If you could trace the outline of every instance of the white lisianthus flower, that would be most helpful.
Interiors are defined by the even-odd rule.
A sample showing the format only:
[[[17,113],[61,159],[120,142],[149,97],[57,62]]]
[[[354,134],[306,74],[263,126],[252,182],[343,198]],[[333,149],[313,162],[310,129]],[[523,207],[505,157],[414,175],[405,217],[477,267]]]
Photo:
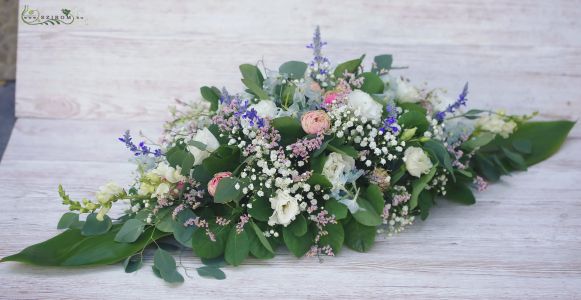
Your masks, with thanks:
[[[287,191],[282,190],[278,190],[274,197],[270,198],[271,207],[274,211],[270,218],[269,217],[268,224],[271,226],[278,224],[282,225],[286,227],[293,221],[300,211],[299,205],[297,199],[289,194]]]
[[[168,183],[164,182],[158,185],[155,191],[152,195],[152,197],[161,198],[165,198],[170,191],[170,186]]]
[[[355,170],[355,159],[347,155],[334,152],[329,154],[329,155],[323,167],[322,174],[332,183],[334,188],[342,187],[345,183],[347,173],[348,174]]]
[[[517,125],[514,121],[506,121],[501,117],[495,114],[491,115],[483,116],[478,119],[476,123],[476,127],[481,129],[487,131],[494,133],[499,134],[504,138],[506,138],[513,133]]]
[[[262,118],[264,118],[275,119],[278,114],[279,109],[274,102],[275,101],[267,100],[262,100],[255,104],[250,106],[250,109],[254,108],[256,111],[258,116]]]
[[[169,182],[174,184],[179,182],[181,181],[185,181],[186,177],[181,174],[181,167],[177,166],[177,168],[170,167],[167,163],[163,162],[157,166],[157,168],[152,171],[152,173],[162,178],[163,178]]]
[[[415,103],[421,101],[420,91],[408,81],[400,77],[396,81],[397,88],[396,89],[396,93],[395,97],[401,102]]]
[[[112,182],[110,182],[100,188],[98,192],[96,192],[96,199],[99,203],[104,204],[109,203],[116,196],[122,195],[124,192],[123,188],[122,188],[118,185]]]
[[[202,143],[206,145],[206,149],[202,150],[195,146],[191,145],[187,147],[188,151],[194,156],[195,160],[194,165],[200,165],[204,159],[205,159],[214,151],[219,148],[220,145],[218,141],[215,136],[211,133],[209,129],[205,128],[198,131],[192,140]]]
[[[347,101],[347,105],[351,110],[359,112],[359,115],[366,118],[370,120],[381,121],[381,117],[383,110],[383,106],[379,103],[374,100],[370,95],[360,90],[353,90],[349,95]]]
[[[430,159],[421,148],[417,147],[408,147],[404,153],[404,157],[405,165],[407,170],[412,176],[419,177],[423,174],[427,174],[433,165]]]

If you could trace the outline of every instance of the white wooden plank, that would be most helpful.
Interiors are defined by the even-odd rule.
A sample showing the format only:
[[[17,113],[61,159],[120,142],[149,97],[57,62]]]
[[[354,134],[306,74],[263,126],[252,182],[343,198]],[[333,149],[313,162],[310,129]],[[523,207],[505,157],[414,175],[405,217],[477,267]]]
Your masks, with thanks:
[[[398,236],[379,240],[370,253],[362,254],[347,250],[321,263],[316,259],[297,259],[281,250],[275,259],[266,261],[250,260],[241,267],[224,269],[228,277],[225,282],[198,278],[193,269],[201,264],[191,253],[182,253],[182,262],[192,276],[180,288],[172,288],[156,278],[149,270],[150,256],[145,268],[136,274],[124,274],[120,266],[74,269],[44,268],[8,263],[0,264],[0,275],[3,279],[0,291],[5,298],[117,298],[125,296],[130,288],[130,298],[150,299],[163,297],[180,298],[254,298],[258,295],[273,298],[350,298],[358,297],[379,298],[395,297],[432,298],[576,298],[581,292],[581,257],[577,254],[581,243],[581,188],[576,184],[581,175],[581,161],[577,158],[581,145],[580,135],[578,130],[556,156],[524,173],[516,174],[477,196],[479,201],[475,206],[467,207],[440,201],[427,222],[419,222]],[[0,241],[0,256],[11,254],[32,243],[41,241],[57,233],[55,225],[64,210],[56,193],[56,186],[61,182],[74,198],[91,197],[97,187],[111,179],[125,185],[131,181],[132,165],[115,158],[126,154],[122,147],[104,146],[99,154],[84,145],[93,139],[103,143],[113,143],[108,136],[116,133],[122,122],[28,120],[20,119],[7,153],[9,158],[0,163]],[[23,147],[27,140],[33,145],[44,145],[44,161],[35,147]],[[101,161],[86,160],[76,153],[96,158],[103,156]],[[68,156],[61,153],[62,144],[70,145]],[[129,128],[133,128],[153,123],[128,123]],[[61,132],[60,143],[49,142]]]
[[[335,63],[366,53],[370,56],[387,52],[395,54],[397,63],[412,68],[398,73],[409,75],[417,82],[427,81],[455,92],[467,81],[471,82],[473,103],[489,107],[505,106],[509,109],[519,108],[525,112],[543,109],[543,113],[577,118],[581,113],[581,74],[576,66],[581,64],[581,43],[578,38],[580,10],[577,1],[498,1],[484,3],[480,1],[403,1],[359,4],[355,2],[313,1],[284,2],[280,1],[236,1],[217,4],[165,1],[160,13],[159,1],[143,1],[138,4],[113,1],[35,1],[25,3],[41,10],[53,11],[69,4],[86,17],[85,22],[68,26],[45,27],[21,25],[19,35],[17,115],[23,117],[103,119],[162,120],[166,115],[166,107],[175,98],[196,99],[199,86],[210,84],[241,90],[237,66],[242,63],[253,63],[262,58],[273,69],[286,60],[297,59],[308,60],[310,55],[305,46],[315,25],[322,24],[324,37],[330,42],[325,52]]]

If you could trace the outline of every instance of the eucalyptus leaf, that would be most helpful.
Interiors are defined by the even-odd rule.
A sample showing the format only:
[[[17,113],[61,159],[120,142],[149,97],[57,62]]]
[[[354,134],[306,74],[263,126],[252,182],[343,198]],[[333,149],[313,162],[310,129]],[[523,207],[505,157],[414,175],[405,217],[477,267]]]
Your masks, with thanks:
[[[79,215],[76,213],[72,212],[68,212],[64,214],[63,215],[59,221],[57,227],[57,229],[66,229],[70,228],[79,222]]]
[[[301,61],[289,61],[282,64],[279,68],[279,73],[283,74],[287,74],[291,79],[299,79],[303,78],[308,66],[307,64]]]
[[[127,273],[131,273],[135,272],[141,268],[143,264],[143,255],[140,253],[138,253],[134,255],[126,258],[123,264],[125,272]]]
[[[363,91],[369,94],[379,94],[383,93],[384,89],[384,83],[378,75],[374,73],[368,72],[366,72],[361,74],[361,75],[364,79],[362,86],[359,88]]]
[[[226,278],[226,276],[224,272],[220,269],[215,267],[208,266],[204,266],[202,267],[196,268],[196,270],[199,276],[207,278],[211,278],[219,280],[222,280]]]
[[[183,276],[177,271],[177,267],[175,259],[166,251],[162,249],[157,249],[154,255],[154,266],[159,272],[159,276],[167,282],[172,283],[180,283],[184,281]]]
[[[343,76],[345,72],[352,73],[356,73],[356,72],[361,64],[365,56],[366,55],[362,55],[360,58],[351,60],[340,64],[335,68],[334,72],[334,76],[337,78],[343,78]]]
[[[112,222],[110,218],[106,214],[102,221],[97,220],[97,213],[90,213],[87,217],[85,222],[81,230],[81,233],[86,236],[90,236],[101,235],[106,233],[110,230],[112,226]]]
[[[236,229],[232,229],[229,234],[226,245],[224,259],[230,264],[234,266],[240,265],[244,260],[248,256],[250,248],[250,243],[246,229],[238,233]]]
[[[234,177],[227,177],[221,179],[217,186],[216,191],[214,198],[214,203],[220,203],[237,202],[244,196],[243,189],[246,186],[244,182]]]
[[[136,241],[143,232],[146,224],[140,220],[134,219],[130,219],[123,224],[120,230],[115,237],[115,242],[130,243]]]

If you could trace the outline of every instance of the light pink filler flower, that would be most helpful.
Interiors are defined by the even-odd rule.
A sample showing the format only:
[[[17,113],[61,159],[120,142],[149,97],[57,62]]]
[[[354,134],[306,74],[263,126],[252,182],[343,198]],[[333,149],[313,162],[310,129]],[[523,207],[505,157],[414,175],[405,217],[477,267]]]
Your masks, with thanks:
[[[331,122],[330,118],[327,113],[322,110],[318,110],[314,111],[311,111],[304,114],[301,119],[301,125],[304,131],[308,134],[321,134],[325,132],[330,128]]]
[[[209,181],[208,186],[208,193],[212,196],[214,196],[215,195],[217,186],[222,179],[225,178],[233,176],[231,172],[218,172],[220,173],[216,173],[213,178]]]

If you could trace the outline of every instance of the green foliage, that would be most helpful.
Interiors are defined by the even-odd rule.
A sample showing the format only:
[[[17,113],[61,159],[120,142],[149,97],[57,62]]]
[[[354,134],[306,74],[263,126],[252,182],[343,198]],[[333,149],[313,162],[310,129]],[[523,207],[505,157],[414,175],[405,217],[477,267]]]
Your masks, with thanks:
[[[253,94],[260,99],[269,99],[268,94],[263,90],[262,85],[263,87],[264,78],[261,72],[256,66],[248,64],[244,64],[239,67],[243,77],[242,81],[249,90],[249,92]]]
[[[359,154],[357,150],[351,145],[347,144],[344,144],[342,140],[338,139],[334,139],[328,144],[327,148],[332,151],[335,152],[356,158],[357,158]]]
[[[174,238],[181,244],[187,247],[191,247],[192,241],[192,236],[196,226],[185,226],[186,221],[192,218],[195,218],[196,216],[192,210],[187,208],[182,211],[178,213],[175,220],[172,220],[172,229]]]
[[[443,197],[449,200],[463,204],[470,205],[474,204],[476,202],[472,191],[466,184],[459,182],[449,183],[446,187],[446,195]]]
[[[124,260],[123,265],[124,269],[126,273],[131,273],[135,272],[141,268],[143,264],[143,257],[142,253],[138,253],[136,254],[128,257]]]
[[[114,239],[116,242],[129,243],[135,242],[140,236],[143,232],[146,224],[140,220],[134,219],[130,219],[124,223]]]
[[[329,213],[335,216],[336,220],[341,220],[347,217],[348,210],[346,206],[340,203],[336,200],[334,199],[330,199],[325,202],[324,207],[328,212]]]
[[[425,115],[417,111],[409,111],[402,114],[398,119],[398,124],[402,125],[402,127],[406,129],[413,128],[417,128],[417,134],[423,134],[427,130],[429,126],[429,122],[427,120]]]
[[[238,233],[236,229],[232,229],[229,234],[225,250],[225,260],[230,264],[234,266],[240,265],[244,260],[248,256],[250,248],[250,242],[248,237],[248,233],[244,230]]]
[[[423,143],[423,147],[437,162],[447,170],[455,181],[454,170],[452,164],[452,160],[448,151],[444,145],[440,142],[433,140],[429,140]]]
[[[288,225],[289,230],[296,236],[299,237],[303,236],[307,231],[307,222],[304,216],[300,214],[298,215],[297,215],[295,220]]]
[[[290,251],[297,257],[301,257],[308,252],[311,246],[313,245],[314,241],[313,233],[310,231],[308,231],[303,235],[299,237],[293,234],[289,227],[283,227],[283,239],[285,244]]]
[[[282,64],[279,68],[279,73],[284,74],[285,74],[291,79],[299,79],[303,78],[305,73],[308,66],[306,63],[299,61],[289,61]]]
[[[216,111],[218,108],[219,100],[221,96],[221,93],[218,88],[214,87],[203,86],[200,89],[201,94],[203,98],[207,101],[211,103],[210,111]]]
[[[57,227],[57,229],[65,229],[74,228],[79,222],[79,215],[76,213],[70,212],[68,212],[64,214],[63,215],[59,221]]]
[[[245,185],[243,181],[237,178],[233,177],[227,177],[222,179],[221,179],[217,186],[216,191],[214,198],[214,203],[227,203],[232,201],[237,203],[245,195],[242,191]],[[235,187],[238,186],[238,189]]]
[[[306,182],[313,186],[318,185],[319,185],[323,188],[327,188],[328,189],[332,188],[332,184],[331,183],[324,175],[316,173],[313,173]]]
[[[430,210],[433,205],[434,199],[434,195],[430,192],[426,190],[424,190],[419,194],[418,199],[418,205],[420,209],[420,216],[422,220],[423,220],[427,219]]]
[[[288,116],[282,117],[272,120],[272,127],[278,130],[281,135],[281,142],[283,145],[287,145],[291,144],[295,142],[299,139],[304,137],[306,134],[303,130],[300,122],[298,119]]]
[[[354,219],[363,225],[370,226],[377,226],[381,224],[382,220],[380,214],[370,202],[362,198],[357,199],[357,203],[359,206],[359,210],[352,214]]]
[[[343,223],[344,231],[344,235],[345,245],[354,250],[360,252],[365,252],[369,250],[373,245],[375,241],[376,231],[376,226],[366,226],[357,222],[353,218]]]
[[[188,177],[195,161],[194,157],[186,148],[185,144],[181,143],[169,149],[166,154],[166,158],[170,166],[174,168],[181,167],[181,174]]]
[[[154,263],[153,268],[159,272],[155,272],[160,275],[161,278],[170,283],[180,283],[184,281],[183,276],[177,271],[177,267],[175,259],[166,251],[160,248],[155,251],[154,257]]]
[[[17,254],[6,257],[0,261],[14,261],[45,266],[72,266],[95,265],[102,265],[111,264],[119,262],[141,250],[151,242],[160,238],[167,234],[149,227],[142,236],[132,243],[118,243],[113,240],[121,228],[121,225],[114,225],[111,231],[101,235],[89,236],[82,235],[80,230],[76,229],[70,229],[46,241],[26,248]]]
[[[363,60],[365,56],[366,55],[362,55],[360,58],[351,60],[340,64],[335,68],[334,72],[334,76],[337,78],[342,78],[346,70],[349,73],[356,73]]]
[[[231,226],[220,226],[215,223],[215,221],[210,221],[210,226],[209,230],[214,234],[216,240],[212,241],[206,233],[206,228],[195,228],[192,238],[192,248],[195,254],[202,258],[206,258],[209,259],[218,257],[224,254],[225,244],[226,246],[226,240],[231,229]]]
[[[384,73],[392,68],[393,59],[392,55],[386,54],[382,55],[379,55],[374,57],[374,61],[375,65],[372,69],[372,73],[373,72],[380,74]]]
[[[264,248],[266,250],[270,253],[274,254],[274,251],[270,243],[264,235],[262,230],[253,222],[251,222],[251,228],[252,226],[254,232],[257,239]]]
[[[369,94],[379,94],[383,93],[384,89],[384,83],[378,75],[374,73],[368,72],[366,72],[361,74],[364,78],[363,84],[360,89],[365,92]]]
[[[211,266],[204,266],[202,267],[196,268],[196,270],[199,276],[207,278],[211,278],[219,280],[222,280],[226,278],[226,276],[224,272],[219,268]]]
[[[232,146],[221,146],[209,155],[202,163],[204,169],[212,175],[219,172],[228,171],[234,171],[240,164],[240,151],[238,147]]]
[[[273,213],[270,202],[267,197],[263,197],[253,196],[250,201],[252,207],[248,209],[248,211],[254,219],[261,221],[266,222]]]
[[[488,132],[481,132],[476,136],[472,137],[461,145],[462,149],[469,152],[477,149],[486,145],[492,141],[496,136],[496,134]]]
[[[385,205],[385,202],[381,188],[375,184],[369,184],[369,185],[365,191],[365,197],[369,202],[374,209],[378,214],[381,214]]]
[[[86,236],[91,236],[105,234],[110,230],[112,226],[112,222],[110,218],[106,215],[104,216],[103,221],[97,220],[97,213],[90,213],[87,217],[85,222],[81,230],[81,233]]]
[[[411,198],[409,202],[409,207],[413,210],[418,204],[418,198],[420,193],[424,190],[427,185],[431,180],[435,174],[438,164],[435,164],[432,168],[429,173],[422,176],[417,180],[415,180],[412,184],[412,193]]]
[[[345,239],[345,235],[343,227],[340,223],[335,224],[327,224],[324,229],[327,231],[327,235],[322,236],[319,245],[323,246],[330,245],[333,250],[334,254],[339,253],[343,245]]]

